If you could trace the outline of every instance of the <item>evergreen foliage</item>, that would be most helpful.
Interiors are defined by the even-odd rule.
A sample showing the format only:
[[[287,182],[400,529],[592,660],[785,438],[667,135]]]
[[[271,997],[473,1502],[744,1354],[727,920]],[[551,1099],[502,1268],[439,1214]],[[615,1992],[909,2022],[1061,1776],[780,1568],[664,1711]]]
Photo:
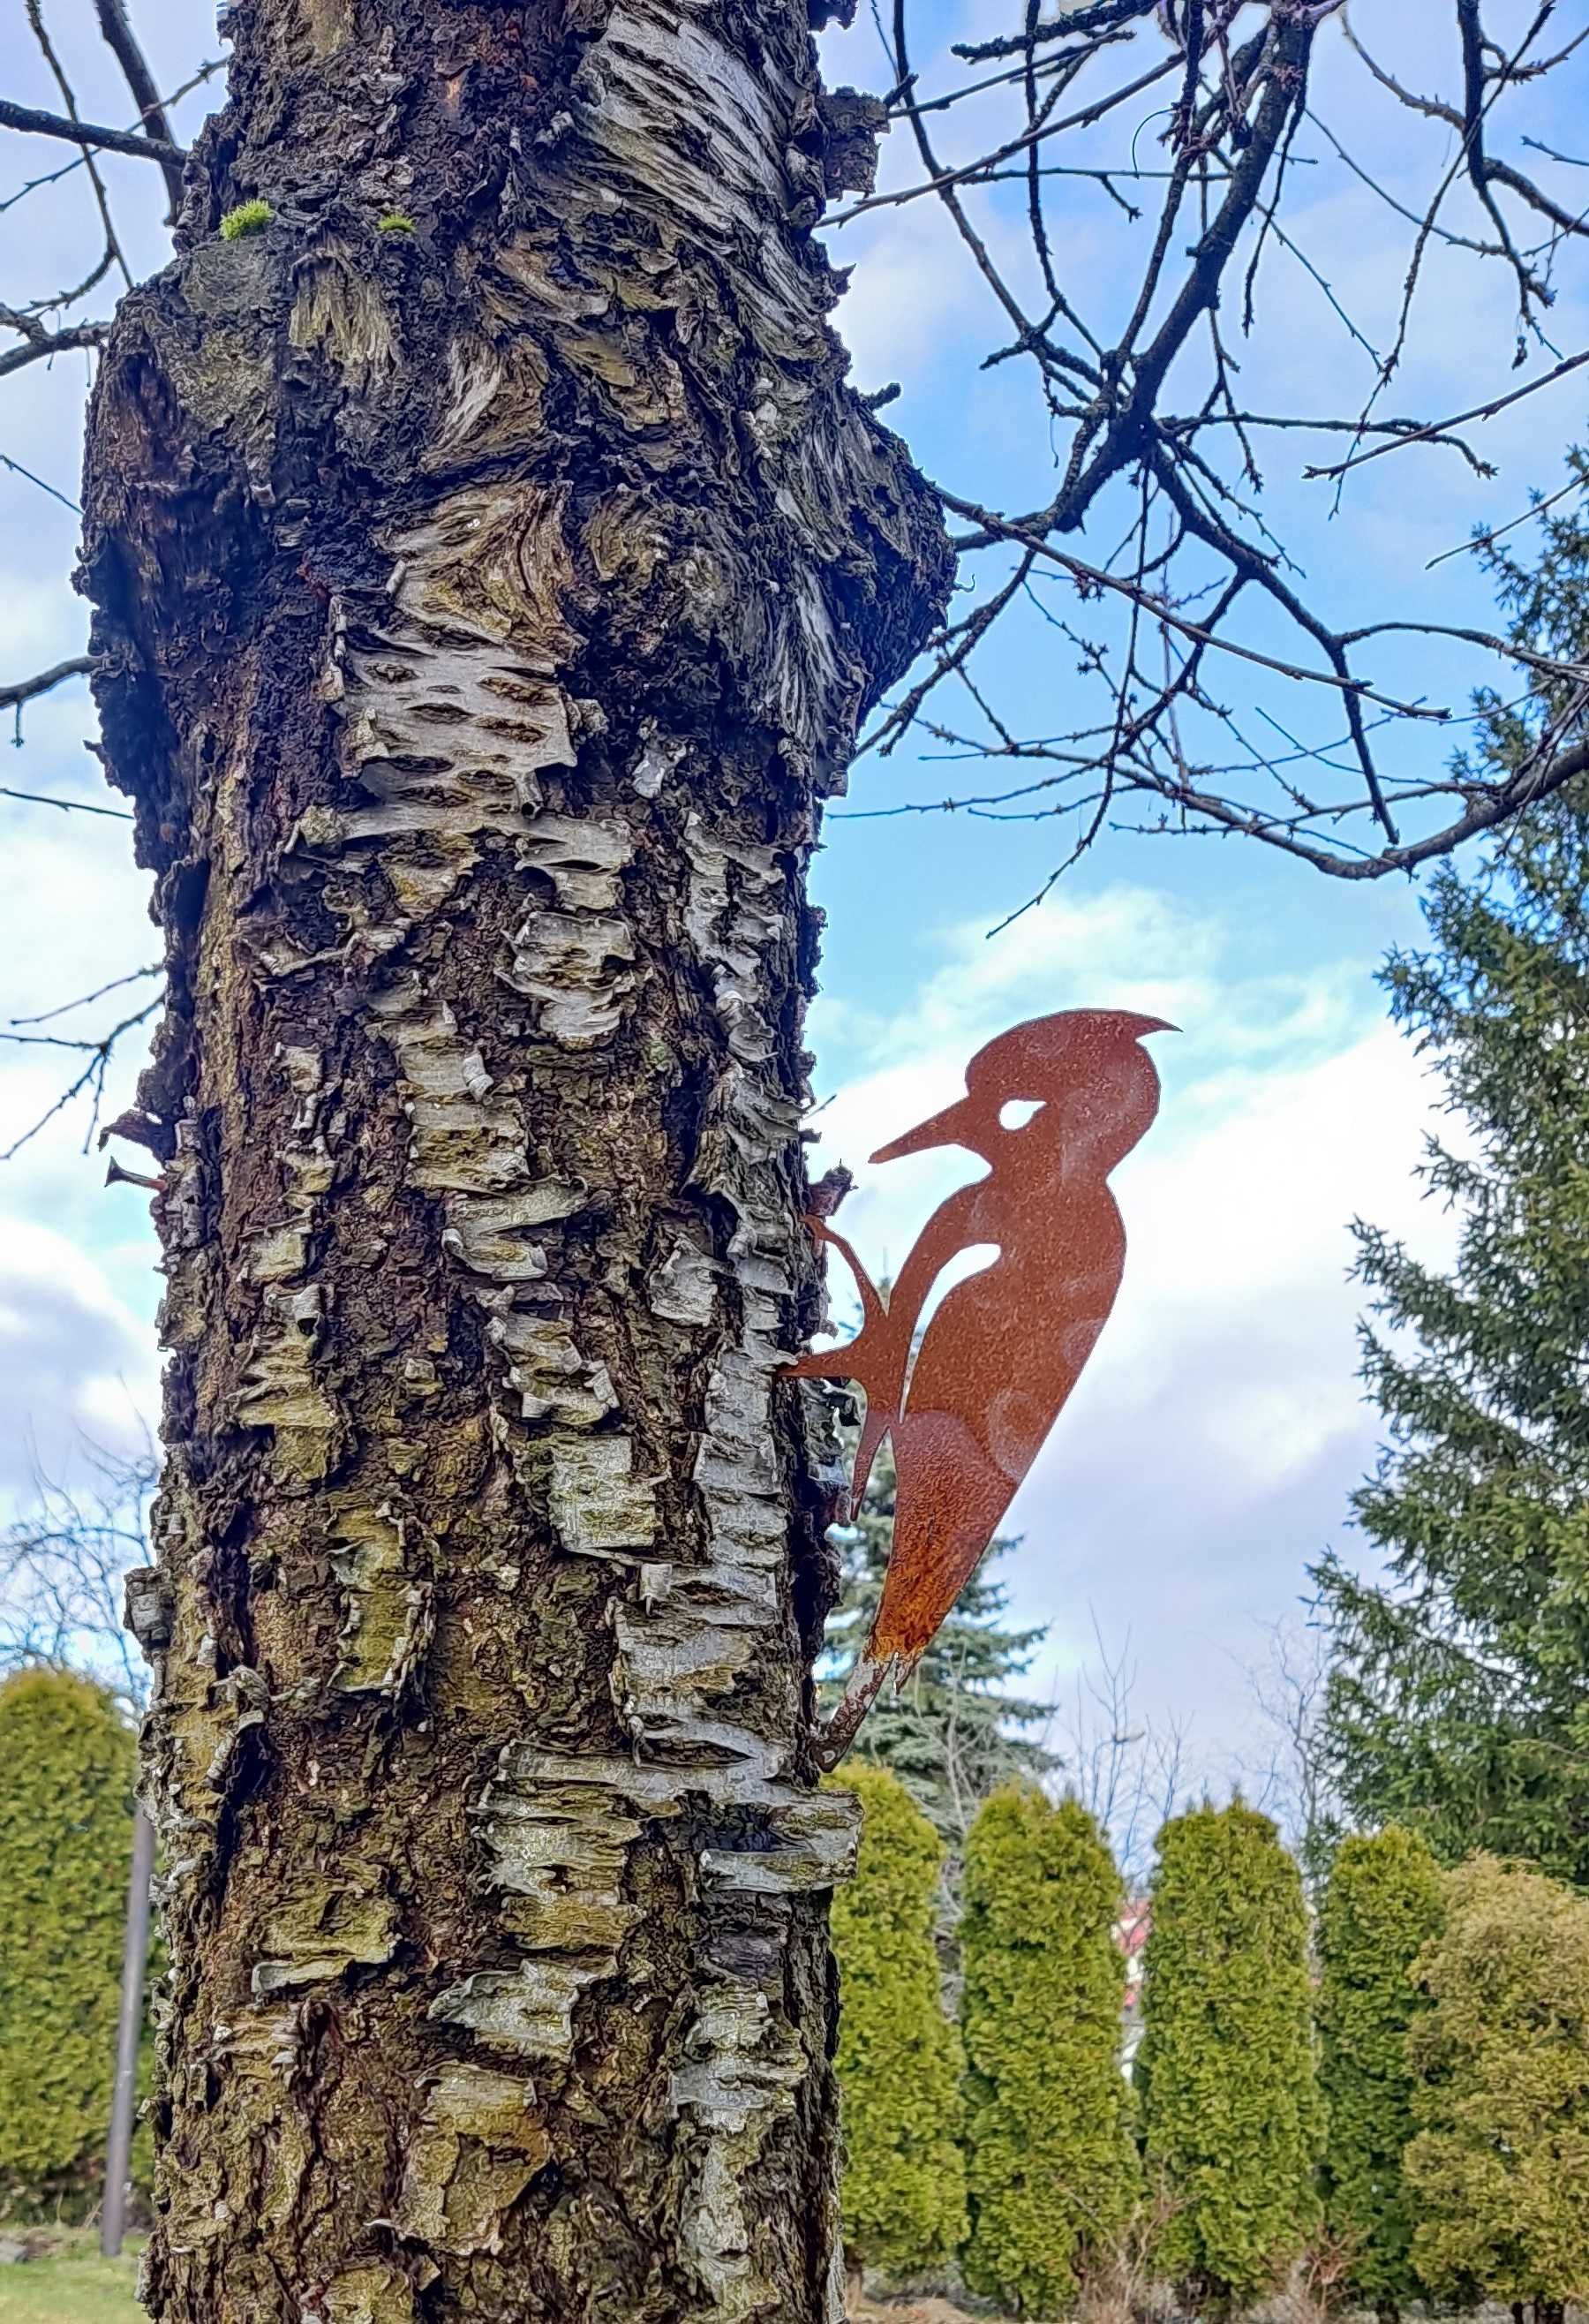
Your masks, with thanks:
[[[1437,872],[1426,906],[1429,949],[1392,955],[1383,977],[1396,1018],[1416,1038],[1473,1136],[1429,1149],[1428,1192],[1461,1216],[1459,1256],[1447,1277],[1428,1270],[1378,1230],[1359,1226],[1360,1271],[1387,1330],[1365,1328],[1364,1377],[1387,1423],[1389,1443],[1355,1511],[1390,1576],[1365,1582],[1332,1559],[1317,1574],[1336,1643],[1328,1723],[1335,1769],[1347,1803],[1364,1824],[1394,1820],[1419,1827],[1450,1864],[1478,1845],[1589,1886],[1589,784],[1580,780],[1535,810],[1476,878]],[[1515,638],[1536,652],[1580,660],[1589,650],[1589,525],[1581,509],[1543,519],[1544,557],[1533,570],[1493,555]],[[1517,763],[1548,720],[1566,742],[1584,722],[1565,683],[1543,685],[1520,710],[1485,700],[1480,754],[1489,767]]]
[[[1444,1885],[1437,1861],[1419,1838],[1392,1826],[1378,1834],[1349,1836],[1336,1850],[1318,1920],[1320,2079],[1327,2121],[1324,2190],[1327,2225],[1339,2246],[1351,2255],[1351,2286],[1361,2302],[1386,2313],[1422,2291],[1410,2262],[1414,2214],[1402,2175],[1402,2153],[1412,2133],[1412,2077],[1407,2053],[1408,2030],[1419,2003],[1412,1967],[1444,1918]]]
[[[850,2262],[902,2279],[929,2272],[951,2260],[965,2229],[965,2177],[960,2144],[961,2060],[958,2037],[942,2007],[932,1924],[942,1843],[898,1780],[883,1769],[860,1764],[846,1769],[838,1787],[853,1791],[861,1803],[863,1828],[857,1876],[835,1892],[831,1930],[840,1975],[840,2011],[837,2062],[847,2160],[843,2186],[844,2242]]]
[[[1221,1810],[1208,1804],[1171,1821],[1162,1832],[1144,1975],[1144,2032],[1137,2064],[1149,2182],[1163,2211],[1159,2262],[1195,2302],[1244,2307],[1277,2285],[1318,2222],[1316,2173],[1323,2141],[1314,2055],[1307,1915],[1299,1868],[1281,1846],[1273,1823],[1238,1800]]]
[[[1421,1955],[1417,1969],[1429,2005],[1413,2023],[1409,2041],[1418,2132],[1407,2152],[1404,2172],[1418,2214],[1412,2253],[1419,2273],[1434,2292],[1465,2301],[1533,2302],[1537,2317],[1558,2315],[1562,2302],[1589,2299],[1589,1901],[1532,1868],[1479,1856],[1448,1877],[1447,1924]]]
[[[1049,1707],[1003,1692],[1028,1666],[1045,1630],[1012,1631],[999,1627],[1007,1593],[987,1577],[985,1561],[901,1692],[885,1687],[860,1731],[856,1753],[895,1772],[952,1849],[958,1849],[979,1804],[997,1786],[1017,1775],[1039,1778],[1057,1764],[1031,1733],[1049,1719]],[[896,1473],[892,1448],[883,1446],[843,1550],[843,1590],[828,1637],[829,1674],[821,1687],[824,1712],[834,1707],[874,1618],[891,1549],[895,1509]],[[1015,1541],[1002,1538],[991,1545],[988,1560],[1009,1552]]]
[[[108,2117],[132,1835],[135,1738],[108,1695],[88,1680],[57,1671],[28,1670],[0,1683],[0,2193],[34,2204],[70,2198],[99,2168]]]
[[[967,1840],[964,1876],[962,2023],[969,2069],[967,2130],[970,2231],[962,2261],[968,2284],[1026,2318],[1068,2311],[1092,2256],[1125,2230],[1135,2206],[1139,2180],[1128,2089],[1120,2067],[1125,1961],[1113,1934],[1122,1899],[1116,1867],[1093,1818],[1072,1798],[1054,1804],[1031,1784],[1010,1784],[983,1805]]]

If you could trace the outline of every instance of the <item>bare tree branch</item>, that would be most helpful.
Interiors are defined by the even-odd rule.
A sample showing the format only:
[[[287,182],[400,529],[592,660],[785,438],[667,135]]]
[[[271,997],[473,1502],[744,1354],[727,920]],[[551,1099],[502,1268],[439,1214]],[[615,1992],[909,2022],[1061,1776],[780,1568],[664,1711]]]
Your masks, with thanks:
[[[1335,479],[1386,454],[1419,442],[1430,441],[1462,426],[1489,419],[1584,367],[1589,361],[1589,350],[1581,351],[1559,362],[1555,368],[1521,386],[1451,417],[1417,428],[1330,466],[1308,466],[1303,472],[1305,479]]]
[[[63,352],[101,346],[109,325],[101,321],[69,327],[51,331],[46,330],[32,318],[17,314],[15,310],[0,307],[0,327],[14,329],[21,335],[23,345],[0,354],[0,379],[18,371],[37,361],[47,360]],[[0,704],[5,700],[4,689],[0,689]]]
[[[1588,96],[1589,36],[1576,29],[1548,47],[1554,0],[1534,0],[1499,39],[1496,0],[1437,0],[1415,91],[1371,55],[1334,0],[1004,0],[1005,20],[944,57],[924,0],[874,0],[885,110],[910,141],[901,181],[829,214],[827,228],[931,198],[969,257],[993,318],[982,367],[1027,366],[1039,396],[1053,486],[1040,505],[1012,512],[965,477],[941,483],[974,606],[956,613],[868,740],[881,757],[923,743],[928,754],[1009,763],[1010,781],[905,808],[1064,824],[1039,895],[1106,830],[1248,836],[1340,880],[1401,875],[1500,825],[1583,770],[1584,716],[1550,717],[1517,764],[1428,763],[1431,730],[1456,731],[1470,693],[1522,678],[1538,699],[1589,700],[1589,672],[1419,598],[1416,569],[1392,618],[1364,622],[1344,546],[1309,579],[1305,545],[1264,503],[1265,468],[1311,434],[1290,474],[1344,492],[1369,464],[1415,446],[1459,456],[1448,491],[1496,475],[1480,449],[1486,423],[1579,377],[1589,353],[1549,346],[1542,320],[1561,290],[1582,296],[1589,229],[1573,157],[1536,134]],[[1472,400],[1453,416],[1376,409],[1418,341],[1435,257],[1466,281],[1504,280],[1520,318],[1513,354],[1528,373],[1506,386],[1483,378],[1493,340],[1474,339]],[[23,6],[63,96],[58,115],[0,104],[0,120],[76,143],[88,169],[100,148],[158,161],[174,201],[184,158],[123,0],[94,0],[94,18],[133,97],[138,120],[124,132],[83,123],[34,0]],[[1275,288],[1295,267],[1346,357],[1367,356],[1369,392],[1289,409],[1272,388],[1243,390],[1247,346],[1274,333]],[[1405,253],[1388,328],[1346,294],[1315,233],[1298,222],[1330,189],[1348,189]],[[0,314],[14,337],[0,375],[97,339],[99,326],[67,312],[120,254],[99,181],[107,250],[83,286]],[[1002,690],[1011,662],[998,641],[1019,622],[1036,622],[1054,670],[1056,707],[1018,716]],[[1120,244],[1100,283],[1068,260],[1077,224],[1103,213]],[[1425,695],[1406,641],[1437,642],[1446,701]],[[1483,556],[1528,513],[1497,522],[1476,503],[1466,545]],[[1401,115],[1407,131],[1393,172],[1373,145],[1375,122]]]
[[[137,109],[142,130],[150,145],[169,148],[169,157],[161,157],[169,201],[168,224],[175,225],[183,195],[183,160],[174,141],[154,79],[128,18],[123,0],[94,0],[103,36],[117,60]]]
[[[1189,1724],[1175,1718],[1155,1723],[1137,1709],[1138,1673],[1128,1636],[1117,1650],[1107,1645],[1094,1615],[1094,1659],[1079,1673],[1070,1697],[1043,1742],[1060,1757],[1067,1786],[1096,1820],[1110,1841],[1127,1896],[1145,1891],[1159,1829],[1189,1803],[1195,1781]]]
[[[0,125],[32,134],[65,140],[87,149],[102,150],[131,157],[155,161],[162,169],[181,168],[187,159],[182,150],[163,138],[150,136],[141,132],[119,130],[25,106],[0,97]]]
[[[0,452],[0,467],[21,477],[78,515],[82,514],[78,503],[60,490],[6,454]]]
[[[99,171],[93,148],[85,144],[83,161],[103,225],[106,252],[120,272],[125,288],[133,288],[132,274],[120,244],[106,184]],[[75,123],[79,118],[74,90],[43,21],[43,0],[24,0],[24,8],[36,42],[60,93],[68,118]]]
[[[0,1531],[0,1670],[31,1665],[82,1671],[111,1685],[135,1710],[147,1701],[149,1674],[123,1622],[123,1596],[127,1573],[147,1563],[147,1512],[159,1479],[158,1455],[146,1433],[139,1449],[121,1453],[85,1439],[71,1480],[52,1477],[34,1460],[32,1508]]]
[[[959,48],[966,78],[918,65],[920,0],[891,0],[883,41],[894,112],[910,128],[919,171],[831,221],[934,196],[987,286],[1001,339],[984,364],[1032,365],[1047,418],[1057,484],[1046,504],[1014,515],[946,476],[938,486],[946,509],[967,521],[957,542],[976,609],[951,620],[904,694],[876,719],[868,745],[884,757],[926,741],[948,757],[1035,763],[1036,778],[905,808],[1066,824],[1066,842],[1032,902],[1107,829],[1251,836],[1338,879],[1402,874],[1499,825],[1580,771],[1584,719],[1548,722],[1523,764],[1406,764],[1413,737],[1462,718],[1464,702],[1431,700],[1367,666],[1419,636],[1473,657],[1468,693],[1519,670],[1536,696],[1589,700],[1589,671],[1471,620],[1427,618],[1411,590],[1394,619],[1329,618],[1344,562],[1332,556],[1319,588],[1263,509],[1261,458],[1297,433],[1347,437],[1341,456],[1300,469],[1336,488],[1368,462],[1413,445],[1455,451],[1477,482],[1496,475],[1470,431],[1575,376],[1589,355],[1548,348],[1541,327],[1558,252],[1583,254],[1589,220],[1504,152],[1520,108],[1566,67],[1583,78],[1583,41],[1543,50],[1553,5],[1534,0],[1516,38],[1493,38],[1483,0],[1443,0],[1456,91],[1415,98],[1364,52],[1358,92],[1408,106],[1428,131],[1428,197],[1379,180],[1358,117],[1332,124],[1344,77],[1314,75],[1318,40],[1345,23],[1336,0],[1195,0],[1195,5],[1007,0],[1014,28]],[[1373,407],[1413,343],[1428,252],[1481,273],[1502,268],[1519,302],[1518,361],[1542,348],[1552,359],[1451,417],[1380,417]],[[1245,339],[1264,331],[1273,253],[1299,266],[1373,372],[1365,410],[1279,410],[1241,393],[1234,308]],[[1366,189],[1410,251],[1391,344],[1382,355],[1292,226],[1299,178],[1327,167],[1351,189]],[[1033,733],[1010,714],[990,652],[1009,622],[1035,614],[1076,658],[1051,731]],[[1094,315],[1058,254],[1088,181],[1135,220],[1152,188],[1154,213]],[[972,95],[988,111],[980,152],[948,154],[936,141]],[[1274,693],[1278,684],[1345,713],[1346,733],[1309,738],[1306,707],[1288,720]],[[1024,189],[1024,246],[1012,252],[1013,209],[1004,186]],[[1511,526],[1473,526],[1469,544],[1482,552]],[[1546,220],[1552,240],[1534,248],[1524,217]],[[1079,557],[1073,534],[1117,541]],[[1572,166],[1533,140],[1542,169]],[[1300,151],[1302,131],[1318,131],[1320,152]]]
[[[163,995],[158,995],[141,1010],[124,1018],[96,1040],[11,1031],[0,1032],[0,1042],[18,1047],[58,1048],[84,1055],[87,1061],[54,1102],[5,1148],[0,1151],[0,1165],[10,1161],[79,1097],[86,1094],[90,1102],[89,1120],[82,1146],[87,1153],[98,1128],[109,1065],[119,1043],[131,1032],[145,1024],[163,1004]]]
[[[1325,1712],[1330,1663],[1329,1641],[1324,1629],[1294,1618],[1263,1624],[1265,1649],[1245,1671],[1249,1697],[1272,1741],[1265,1757],[1241,1769],[1244,1788],[1254,1805],[1275,1816],[1311,1890],[1316,1892],[1327,1869],[1331,1844],[1339,1825],[1340,1803],[1331,1770],[1325,1730]]]
[[[82,655],[60,663],[30,678],[0,686],[0,710],[12,708],[45,694],[71,678],[89,674],[95,666],[92,657]],[[4,320],[4,310],[0,310],[0,320]]]

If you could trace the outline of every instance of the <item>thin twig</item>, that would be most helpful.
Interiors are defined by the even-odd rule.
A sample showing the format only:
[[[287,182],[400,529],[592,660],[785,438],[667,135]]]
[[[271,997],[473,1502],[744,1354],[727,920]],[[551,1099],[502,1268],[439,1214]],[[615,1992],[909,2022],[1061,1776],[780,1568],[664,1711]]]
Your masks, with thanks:
[[[87,1006],[129,984],[146,981],[164,973],[161,964],[155,964],[106,982],[89,993],[34,1016],[11,1018],[9,1021],[12,1028],[27,1028],[51,1022],[80,1007]]]
[[[19,802],[40,805],[64,812],[85,814],[131,823],[136,818],[129,812],[87,802],[32,793],[0,785],[0,797]]]

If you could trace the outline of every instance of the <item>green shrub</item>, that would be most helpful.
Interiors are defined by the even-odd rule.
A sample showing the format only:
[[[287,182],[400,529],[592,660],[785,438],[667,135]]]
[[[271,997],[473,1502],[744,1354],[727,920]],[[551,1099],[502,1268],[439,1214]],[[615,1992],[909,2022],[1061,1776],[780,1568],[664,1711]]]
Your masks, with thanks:
[[[0,1684],[0,2188],[15,2200],[55,2202],[93,2183],[102,2158],[111,2091],[132,1832],[135,1746],[132,1732],[107,1694],[87,1680],[58,1673],[28,1670]]]
[[[1412,2246],[1416,2268],[1433,2292],[1465,2301],[1533,2302],[1538,2315],[1589,2297],[1589,1900],[1532,1868],[1477,1856],[1447,1878],[1446,1926],[1423,1950],[1415,1970],[1428,2002],[1408,2035],[1417,2133],[1407,2151],[1403,2170],[1418,2218]]]
[[[968,2060],[967,2144],[970,2230],[962,2262],[969,2286],[1026,2316],[1052,2316],[1070,2308],[1090,2261],[1124,2231],[1135,2205],[1139,2175],[1121,2053],[1125,1962],[1113,1934],[1120,1903],[1120,1877],[1094,1819],[1071,1798],[1055,1805],[1031,1785],[1013,1784],[987,1800],[968,1835],[964,1875],[962,2027]]]
[[[1307,1916],[1300,1875],[1270,1821],[1238,1800],[1222,1810],[1207,1805],[1169,1822],[1160,1836],[1151,1928],[1144,1954],[1144,2038],[1138,2060],[1146,2162],[1162,2216],[1160,2263],[1193,2301],[1245,2307],[1278,2284],[1318,2224],[1317,2174],[1323,2126],[1313,2052]]]
[[[861,1763],[846,1770],[840,1787],[854,1792],[862,1805],[863,1829],[857,1877],[834,1895],[832,1931],[840,1973],[840,2011],[837,2060],[847,2160],[843,2188],[844,2240],[849,2262],[902,2279],[932,2271],[951,2258],[965,2229],[964,2164],[959,2145],[960,2054],[956,2033],[943,2012],[932,1931],[942,1843],[896,1776]]]
[[[1412,1974],[1415,1961],[1442,1923],[1445,1882],[1431,1851],[1417,1836],[1392,1825],[1376,1835],[1349,1837],[1336,1851],[1318,1924],[1320,2080],[1327,2122],[1324,2184],[1327,2219],[1335,2241],[1350,2257],[1350,2282],[1359,2300],[1385,2312],[1422,2292],[1411,2262],[1413,2211],[1402,2175],[1402,2153],[1412,2133],[1412,2076],[1407,2055],[1407,2032],[1420,2002]]]

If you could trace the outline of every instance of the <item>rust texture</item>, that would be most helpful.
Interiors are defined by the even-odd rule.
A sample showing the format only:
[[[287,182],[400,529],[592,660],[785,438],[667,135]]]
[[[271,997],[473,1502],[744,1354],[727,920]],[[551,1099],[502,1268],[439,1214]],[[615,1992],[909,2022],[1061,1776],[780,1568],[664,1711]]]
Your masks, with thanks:
[[[865,1391],[866,1409],[850,1488],[857,1506],[882,1442],[892,1439],[897,1474],[891,1557],[871,1634],[819,1748],[825,1766],[838,1764],[887,1678],[900,1684],[918,1663],[978,1565],[1079,1377],[1113,1309],[1122,1278],[1126,1238],[1107,1178],[1149,1129],[1159,1109],[1159,1080],[1142,1038],[1170,1028],[1157,1019],[1119,1011],[1076,1010],[1027,1022],[994,1039],[969,1062],[964,1099],[874,1153],[874,1165],[941,1147],[964,1147],[989,1165],[987,1176],[949,1196],[929,1221],[885,1298],[848,1242],[827,1222],[833,1200],[814,1206],[808,1222],[814,1237],[841,1252],[862,1300],[862,1330],[851,1343],[802,1357],[792,1377],[852,1380]],[[956,1256],[979,1246],[997,1246],[995,1261],[949,1290],[923,1333],[921,1317],[935,1283]]]
[[[809,1096],[801,1025],[817,945],[804,871],[861,715],[931,632],[950,569],[937,512],[896,442],[851,394],[828,318],[838,284],[810,231],[831,184],[858,176],[863,120],[822,107],[806,0],[240,0],[230,97],[190,167],[176,263],[123,307],[93,402],[84,554],[109,776],[133,798],[170,964],[170,1010],[139,1111],[161,1169],[167,1460],[152,1572],[133,1593],[159,1674],[145,1762],[166,1881],[157,2211],[146,2294],[161,2324],[674,2324],[834,2316],[838,2293],[827,1895],[854,1849],[849,1803],[815,1789],[810,1672],[833,1580],[823,1533],[836,1443],[822,1389],[780,1378],[820,1312],[800,1127]],[[251,199],[270,205],[262,230],[226,240],[221,218]]]

